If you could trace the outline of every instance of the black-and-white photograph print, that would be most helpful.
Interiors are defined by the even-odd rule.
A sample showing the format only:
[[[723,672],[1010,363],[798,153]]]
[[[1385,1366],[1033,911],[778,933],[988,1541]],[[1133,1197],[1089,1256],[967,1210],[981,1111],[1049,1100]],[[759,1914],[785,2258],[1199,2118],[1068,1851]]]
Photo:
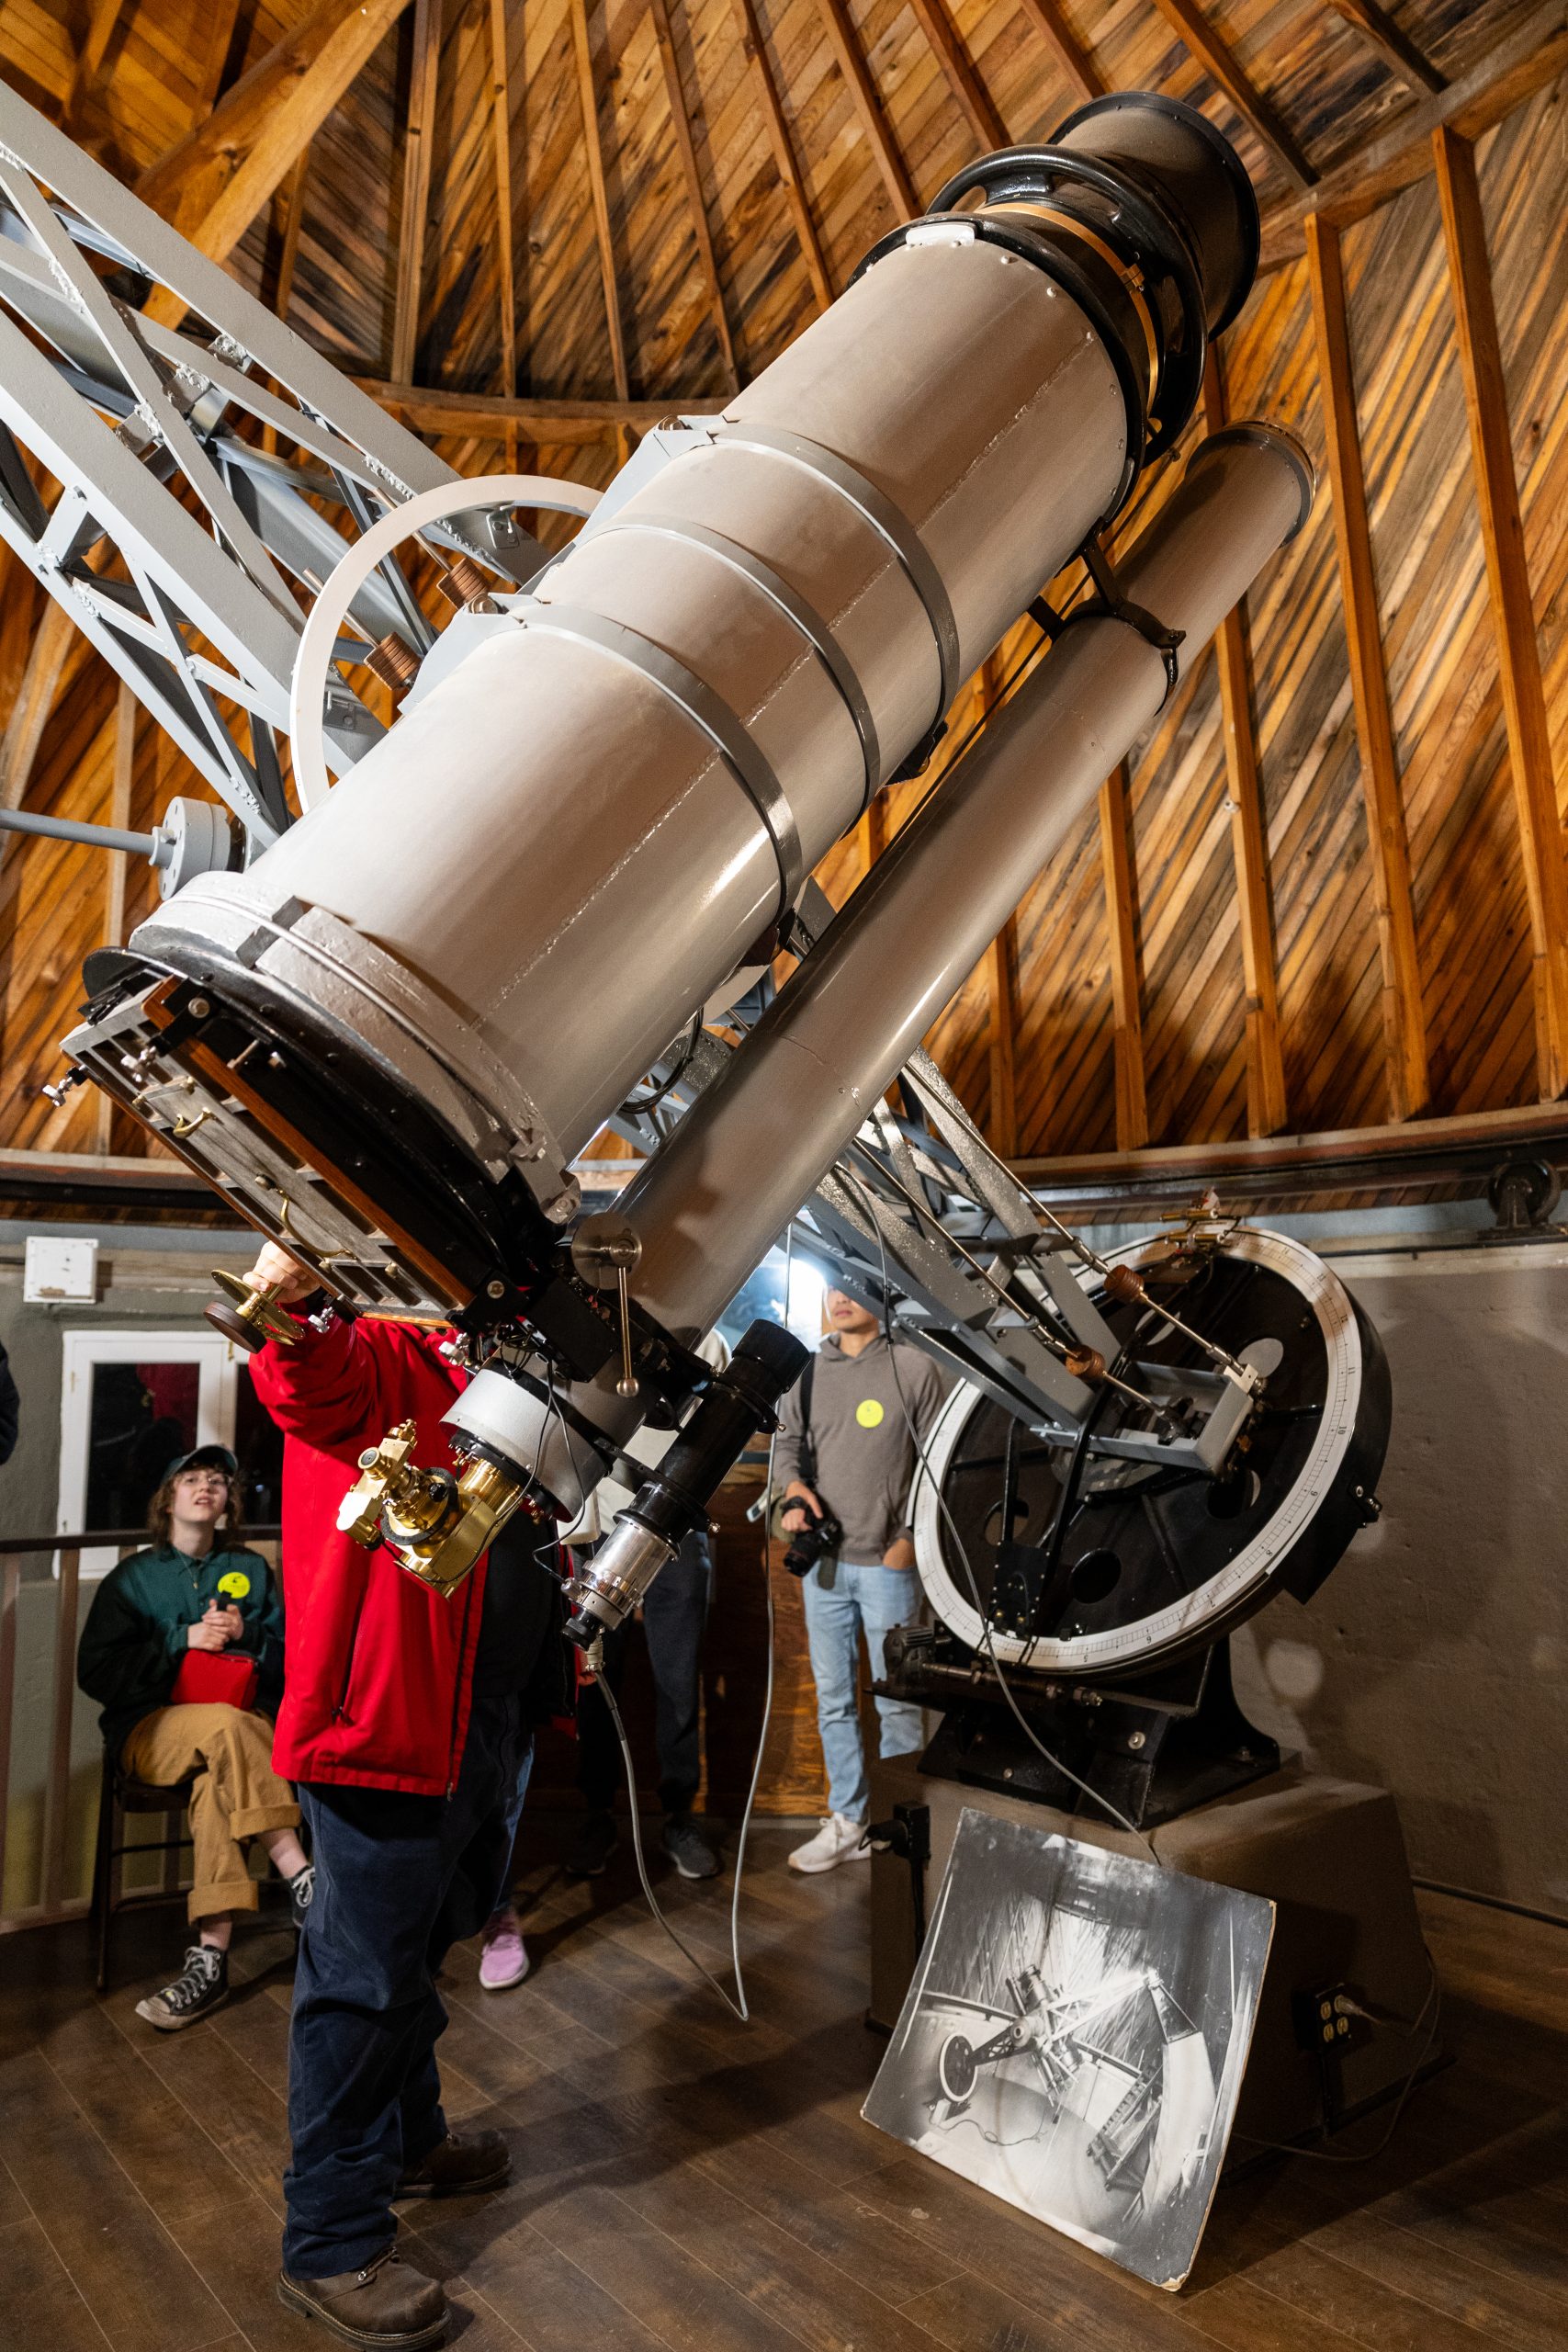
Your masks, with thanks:
[[[1274,1926],[1270,1901],[965,1808],[920,1958],[895,2033],[863,2112],[874,2125],[1156,2285],[1175,2290],[1190,2271],[1231,2131]]]

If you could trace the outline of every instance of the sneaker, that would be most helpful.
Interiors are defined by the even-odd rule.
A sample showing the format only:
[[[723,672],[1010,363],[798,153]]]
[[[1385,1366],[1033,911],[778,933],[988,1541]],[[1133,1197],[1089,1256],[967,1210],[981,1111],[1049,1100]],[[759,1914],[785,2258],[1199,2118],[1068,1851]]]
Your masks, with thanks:
[[[807,1873],[825,1872],[846,1860],[869,1856],[870,1849],[864,1841],[866,1826],[835,1814],[823,1816],[817,1835],[787,1856],[789,1868]]]
[[[391,2247],[361,2269],[322,2278],[299,2278],[281,2271],[276,2282],[277,2300],[303,2316],[319,2321],[344,2342],[361,2346],[396,2346],[399,2352],[421,2352],[445,2343],[449,2309],[443,2287],[401,2263]]]
[[[607,1812],[593,1812],[588,1815],[566,1858],[564,1868],[569,1876],[582,1878],[595,1877],[603,1874],[619,1842],[613,1816]]]
[[[289,1892],[292,1926],[297,1932],[302,1932],[313,1896],[315,1873],[314,1864],[308,1863],[286,1883]]]
[[[492,1992],[510,1988],[525,1980],[531,1965],[513,1908],[506,1906],[494,1913],[483,1931],[479,1974],[480,1988]]]
[[[182,2030],[211,2011],[228,1998],[227,1954],[214,1948],[200,1944],[186,1951],[184,1973],[168,1985],[138,2004],[136,2014],[162,2032]]]
[[[665,1822],[662,1838],[663,1849],[682,1878],[694,1881],[708,1879],[718,1874],[720,1868],[718,1858],[703,1836],[689,1814],[669,1815]]]

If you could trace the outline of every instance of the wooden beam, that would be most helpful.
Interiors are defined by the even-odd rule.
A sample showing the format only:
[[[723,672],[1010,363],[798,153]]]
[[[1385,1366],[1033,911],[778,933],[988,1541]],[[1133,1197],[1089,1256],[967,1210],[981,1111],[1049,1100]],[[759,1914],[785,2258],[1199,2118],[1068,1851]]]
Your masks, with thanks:
[[[724,409],[729,395],[679,400],[575,401],[525,398],[509,401],[496,396],[455,393],[434,388],[394,385],[377,379],[353,379],[391,413],[416,430],[433,435],[466,435],[503,439],[510,426],[527,440],[570,446],[592,444],[613,438],[617,430],[628,429],[640,434],[674,413],[716,414]]]
[[[1022,12],[1051,48],[1060,68],[1079,97],[1087,102],[1106,94],[1108,86],[1088,51],[1079,41],[1057,0],[1022,0]]]
[[[122,681],[117,695],[114,758],[108,824],[119,830],[130,830],[140,707],[132,689]],[[124,944],[129,852],[112,850],[107,854],[106,888],[103,945],[117,948]],[[115,1104],[110,1095],[100,1093],[96,1106],[96,1149],[106,1155],[111,1150]]]
[[[1268,848],[1252,709],[1247,637],[1240,606],[1221,621],[1216,644],[1244,978],[1248,1134],[1260,1136],[1283,1131],[1288,1118],[1283,1070]],[[1204,424],[1211,432],[1224,429],[1228,417],[1217,356],[1211,345],[1203,375]]]
[[[192,111],[197,127],[205,121],[220,96],[224,69],[232,41],[241,0],[212,0],[204,68],[195,94]]]
[[[896,213],[902,219],[918,217],[922,209],[895,142],[883,106],[857,41],[844,0],[817,0],[836,62],[848,85],[864,132]]]
[[[586,150],[615,389],[620,402],[629,400],[629,383],[604,153],[600,131],[597,94],[587,20],[586,0],[569,0],[580,105]]]
[[[408,0],[319,0],[309,15],[244,74],[204,122],[164,155],[139,181],[136,191],[209,258],[224,261],[408,4]],[[160,324],[178,324],[186,306],[167,288],[158,288],[146,313]]]
[[[981,82],[950,17],[945,0],[913,0],[914,13],[949,85],[953,96],[983,149],[1005,147],[1011,143],[997,107]]]
[[[429,208],[442,28],[442,0],[415,0],[410,85],[404,131],[403,169],[390,371],[394,382],[412,381],[418,341],[424,254],[429,224]]]
[[[272,307],[278,319],[287,320],[297,266],[311,151],[307,144],[297,159],[283,193],[283,232],[276,280],[274,289]]]
[[[1473,141],[1568,70],[1568,30],[1563,28],[1560,0],[1535,8],[1528,20],[1438,95],[1405,110],[1383,137],[1358,147],[1323,177],[1307,196],[1271,209],[1264,225],[1262,268],[1268,270],[1303,255],[1304,221],[1314,213],[1342,229],[1365,217],[1431,172],[1433,134],[1445,126]]]
[[[1428,1107],[1429,1078],[1405,824],[1395,753],[1371,555],[1368,512],[1349,353],[1340,232],[1315,215],[1305,227],[1344,619],[1355,712],[1382,969],[1382,1001],[1390,1111],[1395,1120],[1410,1119]]]
[[[1213,30],[1193,0],[1153,0],[1190,53],[1246,119],[1294,187],[1304,192],[1313,187],[1318,175],[1273,105],[1260,94],[1222,38]]]
[[[490,0],[488,12],[491,86],[491,120],[497,205],[497,256],[499,318],[503,396],[509,401],[516,399],[517,384],[516,300],[510,79],[505,0]],[[516,469],[518,433],[513,423],[505,433],[508,469]]]
[[[1446,126],[1435,132],[1433,144],[1459,342],[1530,921],[1535,985],[1538,1073],[1542,1099],[1555,1099],[1568,1090],[1568,885],[1534,610],[1528,569],[1484,224],[1472,144]]]
[[[761,101],[779,175],[788,201],[797,239],[820,309],[827,309],[833,300],[833,291],[825,258],[810,209],[801,172],[752,0],[733,0],[743,51],[755,67]]]
[[[1375,49],[1398,76],[1413,87],[1435,95],[1446,86],[1445,78],[1417,47],[1404,34],[1378,0],[1329,0],[1329,5]]]
[[[708,288],[709,301],[723,361],[731,390],[739,390],[740,378],[707,217],[700,171],[666,0],[648,0],[660,59],[668,107],[684,181],[700,266]]]
[[[108,81],[107,53],[125,11],[127,0],[93,0],[87,28],[76,56],[73,81],[61,117],[61,128],[73,133],[92,101],[98,96]]]
[[[71,613],[51,596],[45,603],[29,650],[25,670],[0,749],[0,808],[13,809],[21,808],[62,673],[73,645],[83,643]]]
[[[1137,910],[1130,852],[1131,782],[1128,763],[1123,760],[1102,784],[1099,797],[1100,835],[1110,938],[1113,1013],[1115,1129],[1118,1150],[1140,1149],[1148,1140],[1145,1076],[1141,1014],[1141,978],[1137,947]]]
[[[1019,1028],[1018,937],[1016,912],[1010,915],[986,952],[986,970],[988,1012],[989,1107],[986,1135],[993,1149],[1005,1159],[1016,1157],[1019,1148],[1017,1108],[1017,1042]],[[978,679],[979,720],[982,725],[1001,698],[1004,679],[1002,659],[995,653],[982,662]]]

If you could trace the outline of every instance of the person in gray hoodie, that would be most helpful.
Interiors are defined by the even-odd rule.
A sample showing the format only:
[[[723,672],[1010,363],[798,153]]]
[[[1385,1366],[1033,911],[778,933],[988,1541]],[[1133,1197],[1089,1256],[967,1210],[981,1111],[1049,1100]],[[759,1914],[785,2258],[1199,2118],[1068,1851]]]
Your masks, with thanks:
[[[818,1515],[836,1520],[842,1533],[834,1556],[824,1555],[802,1581],[830,1807],[815,1837],[789,1856],[790,1867],[813,1874],[870,1851],[863,1843],[869,1792],[858,1708],[859,1645],[863,1632],[874,1677],[885,1671],[884,1643],[892,1627],[915,1623],[921,1606],[908,1507],[919,1447],[925,1446],[943,1396],[943,1382],[931,1360],[912,1345],[888,1340],[874,1314],[839,1290],[829,1289],[825,1303],[830,1331],[784,1405],[776,1453],[776,1473],[785,1483],[782,1525],[792,1535]],[[880,1751],[885,1758],[922,1745],[919,1707],[878,1697]]]

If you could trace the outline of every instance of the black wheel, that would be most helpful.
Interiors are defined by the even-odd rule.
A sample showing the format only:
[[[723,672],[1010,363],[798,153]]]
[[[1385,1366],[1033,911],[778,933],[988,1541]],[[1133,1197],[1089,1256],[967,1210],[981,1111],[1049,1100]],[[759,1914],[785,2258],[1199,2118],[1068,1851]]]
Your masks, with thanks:
[[[973,2046],[964,2034],[954,2033],[943,2043],[939,2057],[939,2077],[943,2096],[952,2106],[964,2106],[972,2093],[978,2076],[978,2069]]]

